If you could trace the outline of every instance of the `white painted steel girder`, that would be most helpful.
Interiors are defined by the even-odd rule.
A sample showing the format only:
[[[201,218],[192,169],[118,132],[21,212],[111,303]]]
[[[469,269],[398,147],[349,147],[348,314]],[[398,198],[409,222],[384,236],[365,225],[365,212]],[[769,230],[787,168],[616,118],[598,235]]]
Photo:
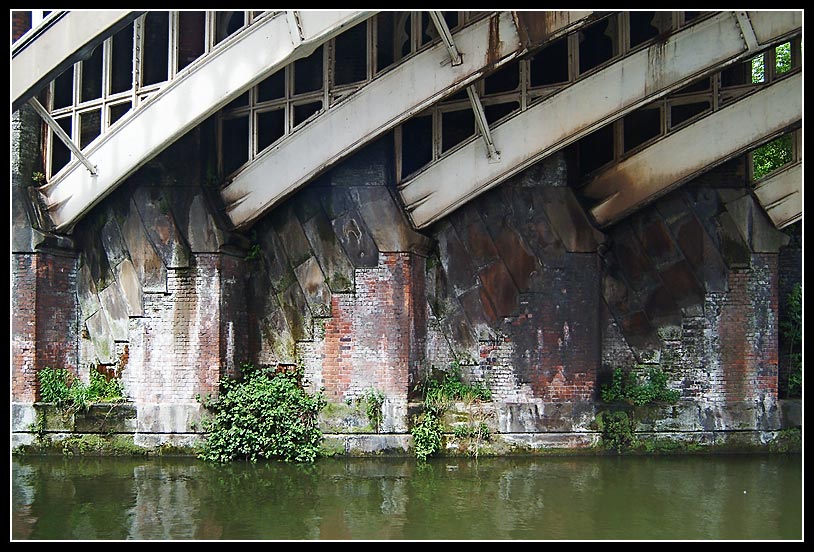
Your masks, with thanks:
[[[12,46],[11,79],[12,111],[16,109],[43,86],[55,78],[65,69],[81,57],[81,53],[98,45],[108,36],[137,17],[138,13],[125,10],[77,10],[51,13],[42,23],[25,34]]]
[[[780,169],[774,174],[759,182],[754,191],[756,197],[774,224],[776,228],[781,229],[801,219],[802,215],[802,184],[803,176],[802,163],[798,162]]]
[[[590,210],[599,226],[608,225],[633,212],[646,204],[722,162],[744,153],[767,138],[777,134],[802,119],[802,74],[797,73],[768,86],[665,137],[641,151],[597,175],[584,189],[585,195],[593,197],[600,195],[608,198]]]
[[[230,219],[237,228],[246,227],[323,170],[442,98],[470,84],[491,70],[526,52],[524,42],[534,41],[519,34],[517,24],[511,12],[500,12],[495,19],[489,18],[478,21],[454,34],[455,47],[462,55],[462,64],[452,65],[446,44],[442,43],[422,52],[371,81],[339,104],[329,109],[245,166],[221,192]],[[577,22],[584,21],[592,12],[556,12],[546,30],[550,37],[569,29]]]
[[[77,161],[70,165],[41,191],[55,230],[65,231],[128,176],[189,130],[230,101],[272,73],[299,58],[307,56],[317,47],[345,29],[371,16],[375,12],[355,11],[302,11],[297,14],[300,30],[299,36],[293,36],[286,13],[279,13],[260,20],[225,41],[205,57],[195,62],[159,91],[152,95],[127,119],[118,127],[105,135],[84,154],[98,169],[98,176],[91,176]]]
[[[431,224],[475,197],[538,161],[606,124],[696,79],[753,54],[742,37],[738,19],[733,12],[724,12],[682,29],[645,49],[640,50],[577,82],[493,128],[493,139],[501,146],[501,159],[499,163],[490,162],[481,140],[471,139],[465,146],[430,166],[401,185],[400,193],[413,224],[419,229]],[[803,23],[799,11],[780,15],[770,12],[749,12],[750,20],[761,47],[767,42],[799,30]]]

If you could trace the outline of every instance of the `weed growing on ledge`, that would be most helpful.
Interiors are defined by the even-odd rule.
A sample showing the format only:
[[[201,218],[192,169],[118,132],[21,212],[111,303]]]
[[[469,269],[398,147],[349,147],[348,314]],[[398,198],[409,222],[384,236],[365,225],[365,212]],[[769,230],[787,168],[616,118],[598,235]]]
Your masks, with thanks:
[[[318,426],[318,415],[326,402],[321,392],[313,395],[306,392],[300,385],[302,374],[301,368],[291,372],[275,372],[269,368],[256,368],[251,364],[242,364],[243,378],[224,380],[221,385],[220,395],[218,399],[196,397],[205,407],[214,413],[214,417],[203,420],[203,430],[209,433],[198,456],[203,460],[216,463],[224,463],[235,460],[247,460],[253,463],[261,459],[278,459],[288,462],[313,462],[319,454],[322,434]]]
[[[414,417],[411,432],[413,438],[416,457],[421,461],[441,450],[442,446],[443,427],[441,420],[444,414],[449,408],[451,403],[455,401],[462,401],[471,407],[473,402],[486,401],[491,400],[491,391],[481,383],[467,384],[461,380],[460,371],[455,365],[451,372],[442,372],[440,376],[427,378],[419,387],[424,397],[424,413]],[[489,435],[485,422],[477,425],[474,432],[467,430],[467,437],[476,437],[474,455],[477,456],[477,447],[484,435]],[[482,431],[486,427],[486,434]]]
[[[86,385],[67,370],[45,367],[37,373],[40,386],[40,397],[43,402],[52,403],[61,410],[70,411],[88,410],[91,404],[103,402],[120,402],[125,400],[119,379],[109,378],[96,370],[91,370],[89,383]]]
[[[680,397],[679,391],[667,389],[667,376],[661,369],[655,368],[649,369],[646,374],[646,382],[642,384],[638,383],[633,372],[629,373],[626,377],[622,368],[615,368],[611,385],[603,385],[601,392],[601,397],[604,402],[625,402],[632,405],[641,406],[660,401],[665,402],[676,402]]]
[[[415,454],[420,461],[424,461],[441,449],[443,429],[439,418],[430,411],[427,411],[414,418],[414,422],[411,431],[413,437]]]
[[[608,448],[615,449],[617,452],[634,447],[638,443],[635,433],[635,422],[625,411],[605,411],[600,414],[597,419],[602,436],[602,444]]]
[[[376,433],[380,430],[383,419],[382,405],[383,406],[385,399],[384,392],[371,388],[366,390],[358,402],[364,402],[366,415]]]

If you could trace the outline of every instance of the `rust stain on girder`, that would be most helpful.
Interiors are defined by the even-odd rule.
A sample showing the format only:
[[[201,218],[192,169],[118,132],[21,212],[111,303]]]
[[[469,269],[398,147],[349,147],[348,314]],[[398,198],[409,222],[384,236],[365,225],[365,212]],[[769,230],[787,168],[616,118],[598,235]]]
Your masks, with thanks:
[[[532,49],[564,35],[596,19],[602,15],[588,11],[579,12],[569,11],[514,11],[513,15],[521,45],[526,49]]]
[[[499,27],[500,23],[499,13],[494,13],[490,15],[489,24],[487,58],[487,65],[494,66],[501,57],[501,46],[500,31]]]
[[[562,32],[564,28],[568,26],[570,22],[570,13],[561,11],[519,11],[515,12],[518,32],[522,45],[526,48],[531,48],[544,43],[553,36]]]

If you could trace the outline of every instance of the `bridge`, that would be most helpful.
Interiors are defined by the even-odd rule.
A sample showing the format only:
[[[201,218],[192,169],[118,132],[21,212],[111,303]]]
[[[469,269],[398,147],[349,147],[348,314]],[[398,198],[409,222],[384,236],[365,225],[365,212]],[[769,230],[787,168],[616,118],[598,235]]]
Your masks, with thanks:
[[[311,11],[136,12],[120,11],[13,12],[12,50],[14,289],[31,304],[14,312],[14,403],[37,400],[37,370],[58,363],[80,374],[92,367],[124,379],[149,434],[181,433],[185,422],[166,421],[168,407],[194,412],[194,394],[212,390],[244,360],[273,365],[305,364],[309,377],[339,403],[377,386],[389,397],[388,429],[397,433],[407,429],[407,399],[429,365],[453,361],[486,382],[505,404],[538,405],[532,431],[546,431],[550,404],[592,402],[611,362],[662,365],[673,370],[686,398],[701,404],[749,403],[747,419],[778,393],[778,261],[789,240],[786,231],[802,220],[802,11],[628,12],[554,11]],[[753,157],[782,142],[784,164],[755,176]],[[661,362],[678,350],[695,350],[694,362]],[[65,339],[44,320],[50,310],[69,330]],[[722,336],[714,345],[689,331],[695,325]],[[768,341],[776,346],[758,359],[749,348]],[[161,359],[172,358],[173,369],[159,368]],[[738,323],[751,329],[736,336]]]

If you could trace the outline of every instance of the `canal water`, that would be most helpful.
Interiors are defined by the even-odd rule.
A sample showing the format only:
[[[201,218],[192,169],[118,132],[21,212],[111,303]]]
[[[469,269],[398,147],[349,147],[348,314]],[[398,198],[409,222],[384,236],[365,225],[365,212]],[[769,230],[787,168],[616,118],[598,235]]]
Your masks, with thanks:
[[[334,540],[347,539],[370,540],[690,540],[745,539],[749,540],[802,539],[802,468],[801,455],[750,455],[631,457],[533,457],[432,459],[423,465],[410,458],[322,459],[311,465],[237,463],[216,467],[191,458],[108,458],[12,457],[11,540]]]

